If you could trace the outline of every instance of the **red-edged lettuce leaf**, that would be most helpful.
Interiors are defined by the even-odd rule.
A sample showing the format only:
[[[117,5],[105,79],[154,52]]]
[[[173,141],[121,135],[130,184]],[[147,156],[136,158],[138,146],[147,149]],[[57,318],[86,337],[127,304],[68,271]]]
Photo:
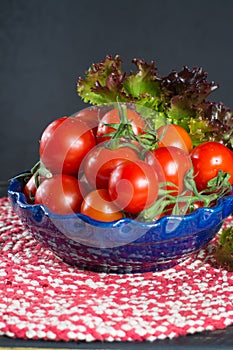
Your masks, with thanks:
[[[77,87],[78,94],[83,98],[84,102],[89,103],[95,105],[114,102],[118,99],[120,103],[126,101],[131,97],[127,97],[124,91],[123,86],[124,74],[121,69],[122,62],[118,54],[114,59],[110,56],[107,56],[105,60],[99,63],[92,64],[90,68],[85,72],[85,78],[80,77],[78,78]]]
[[[130,102],[150,108],[166,118],[169,122],[179,124],[186,128],[191,135],[195,145],[206,140],[212,140],[221,142],[233,149],[233,113],[221,103],[209,102],[207,99],[211,93],[218,88],[218,84],[207,81],[207,74],[202,68],[196,67],[190,69],[186,66],[179,72],[173,71],[168,75],[163,77],[157,74],[157,69],[153,60],[150,64],[141,59],[133,59],[132,62],[137,69],[128,73],[122,71],[122,61],[118,54],[114,58],[107,56],[105,60],[99,63],[91,65],[84,78],[79,77],[77,84],[77,90],[80,97],[87,103],[95,105],[116,102]]]
[[[218,265],[227,269],[228,271],[233,272],[233,227],[228,227],[230,228],[223,229],[219,236],[218,244],[217,245],[214,254]]]
[[[125,78],[123,84],[125,89],[129,95],[136,99],[140,99],[144,94],[155,97],[160,95],[160,77],[156,74],[157,69],[155,66],[155,62],[153,61],[149,64],[144,61],[146,60],[138,59],[133,59],[132,62],[136,65],[137,69],[135,73],[131,72],[129,75],[125,75]]]

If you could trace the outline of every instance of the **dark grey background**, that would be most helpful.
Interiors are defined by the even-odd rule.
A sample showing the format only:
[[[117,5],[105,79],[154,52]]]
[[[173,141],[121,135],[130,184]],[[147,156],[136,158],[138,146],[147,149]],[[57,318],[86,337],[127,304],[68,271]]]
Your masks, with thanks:
[[[76,79],[93,63],[104,59],[107,54],[119,54],[125,63],[125,69],[132,69],[131,60],[134,57],[157,61],[158,73],[166,75],[173,69],[181,70],[184,65],[191,67],[200,66],[208,72],[208,78],[220,84],[220,88],[212,95],[211,99],[218,102],[222,101],[233,110],[232,88],[233,84],[233,4],[233,0],[213,1],[198,0],[194,1],[182,0],[123,0],[113,1],[109,0],[97,1],[61,0],[0,0],[0,115],[1,121],[0,136],[1,164],[0,181],[5,181],[16,173],[29,168],[38,160],[38,149],[41,132],[50,121],[63,115],[71,114],[83,108],[84,105],[76,92]]]

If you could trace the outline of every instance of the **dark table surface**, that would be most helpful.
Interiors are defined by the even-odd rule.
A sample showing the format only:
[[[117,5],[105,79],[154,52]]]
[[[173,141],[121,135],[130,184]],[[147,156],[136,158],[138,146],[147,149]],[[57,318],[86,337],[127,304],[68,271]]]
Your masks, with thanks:
[[[131,350],[142,349],[148,350],[153,349],[171,349],[175,350],[180,349],[191,350],[200,349],[198,350],[218,349],[220,348],[224,350],[233,349],[233,326],[229,326],[225,329],[212,331],[213,332],[205,332],[192,334],[171,339],[157,340],[153,342],[89,342],[91,343],[83,342],[76,342],[72,341],[68,342],[60,342],[37,340],[14,339],[6,336],[0,336],[0,348],[43,348],[84,349],[127,349]],[[2,182],[0,184],[0,197],[7,196],[8,181]]]
[[[216,349],[220,348],[224,350],[229,349],[233,349],[233,326],[230,326],[223,330],[217,330],[210,332],[195,333],[191,335],[181,336],[177,338],[160,340],[152,342],[92,342],[88,343],[84,342],[60,342],[32,340],[12,339],[4,336],[0,337],[0,348],[4,347],[11,348],[24,348],[28,347],[35,348],[43,348],[84,349],[125,349],[132,350],[141,349],[145,350],[156,349],[170,349],[177,350],[175,349],[193,350],[197,349],[201,350]]]

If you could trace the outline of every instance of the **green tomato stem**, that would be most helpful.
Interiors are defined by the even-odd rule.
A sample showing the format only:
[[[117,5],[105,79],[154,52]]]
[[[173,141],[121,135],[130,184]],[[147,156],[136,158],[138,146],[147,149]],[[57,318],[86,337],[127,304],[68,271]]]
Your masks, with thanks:
[[[158,199],[154,202],[152,206],[144,210],[139,214],[138,218],[140,221],[151,222],[156,220],[156,218],[162,214],[166,214],[167,210],[165,209],[169,206],[173,206],[171,213],[171,215],[186,215],[190,208],[194,207],[195,203],[199,202],[203,203],[203,207],[208,207],[218,199],[228,194],[231,190],[231,186],[229,182],[229,174],[224,172],[220,171],[217,176],[208,183],[209,187],[204,191],[198,192],[195,181],[194,182],[193,169],[187,172],[184,181],[185,186],[185,190],[180,194],[178,196],[174,196],[175,189],[169,191],[165,189],[170,186],[177,187],[169,182],[160,183]],[[187,190],[191,191],[191,195],[187,195]],[[179,204],[183,204],[180,208]]]

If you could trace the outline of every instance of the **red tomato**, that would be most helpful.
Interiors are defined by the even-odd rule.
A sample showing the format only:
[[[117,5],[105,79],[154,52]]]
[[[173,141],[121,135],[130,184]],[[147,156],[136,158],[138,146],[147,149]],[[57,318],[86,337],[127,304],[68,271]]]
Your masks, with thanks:
[[[85,197],[81,206],[81,208],[80,212],[92,218],[93,219],[100,221],[109,222],[121,219],[123,216],[122,212],[117,208],[113,202],[112,202],[108,192],[106,189],[100,189],[98,190],[94,190],[85,196]]]
[[[120,119],[118,109],[113,109],[109,111],[103,116],[103,117],[100,122],[97,131],[97,143],[109,140],[112,137],[108,136],[105,136],[105,135],[116,131],[116,129],[107,125],[108,124],[118,124],[120,123]],[[127,115],[129,123],[131,123],[133,131],[136,135],[141,134],[143,130],[145,127],[145,122],[143,118],[135,111],[130,109],[127,109]]]
[[[42,204],[46,206],[53,212],[59,214],[70,214],[79,212],[83,198],[82,194],[82,190],[78,181],[76,178],[69,175],[61,174],[57,174],[50,178],[43,181],[39,186],[36,192],[35,197],[35,204]]]
[[[50,123],[44,131],[41,138],[40,145],[40,156],[41,160],[47,169],[49,169],[53,174],[62,173],[77,176],[80,164],[87,152],[96,145],[95,137],[93,132],[87,124],[78,118],[66,117],[62,117]]]
[[[157,175],[153,168],[150,165],[143,161],[140,160],[135,162],[131,161],[127,161],[121,164],[112,171],[110,175],[109,182],[109,193],[111,198],[116,204],[120,209],[133,214],[138,213],[144,209],[148,208],[154,203],[157,198],[158,194],[158,180]]]
[[[120,164],[128,160],[139,160],[137,152],[131,148],[126,146],[115,149],[110,149],[105,147],[101,145],[94,148],[88,153],[84,160],[84,172],[87,179],[92,188],[108,188],[108,184],[110,173]]]
[[[160,127],[157,131],[159,141],[158,144],[159,147],[164,147],[173,146],[182,149],[188,153],[190,153],[193,147],[191,138],[187,131],[182,127],[178,125],[174,124],[167,124],[169,125],[164,125]]]
[[[34,201],[35,194],[37,189],[35,180],[35,176],[33,174],[27,182],[24,188],[23,192],[26,197],[28,203],[33,203]]]
[[[194,148],[191,154],[191,158],[193,165],[194,169],[194,173],[196,185],[198,190],[201,191],[207,188],[207,182],[217,176],[219,170],[229,173],[231,176],[229,180],[230,184],[233,185],[233,152],[225,146],[217,142],[206,142],[199,145]]]
[[[37,186],[44,181],[45,177],[39,175],[37,179],[38,184],[36,183],[35,174],[33,174],[27,182],[24,187],[23,192],[26,197],[28,203],[32,204],[33,202],[34,204],[34,200],[37,189]]]
[[[97,107],[93,107],[91,108],[83,109],[76,114],[75,113],[74,118],[79,118],[83,120],[93,131],[94,135],[96,136],[98,126],[99,122],[102,118],[104,113],[103,113],[102,109],[101,109]]]
[[[168,147],[164,147],[158,148],[151,152],[146,155],[146,161],[154,168],[158,175],[159,182],[169,182],[175,185],[173,186],[167,185],[166,188],[167,190],[171,190],[175,191],[169,194],[176,196],[181,193],[184,189],[184,177],[188,170],[192,168],[192,163],[189,154],[181,149],[176,147],[170,146]]]

